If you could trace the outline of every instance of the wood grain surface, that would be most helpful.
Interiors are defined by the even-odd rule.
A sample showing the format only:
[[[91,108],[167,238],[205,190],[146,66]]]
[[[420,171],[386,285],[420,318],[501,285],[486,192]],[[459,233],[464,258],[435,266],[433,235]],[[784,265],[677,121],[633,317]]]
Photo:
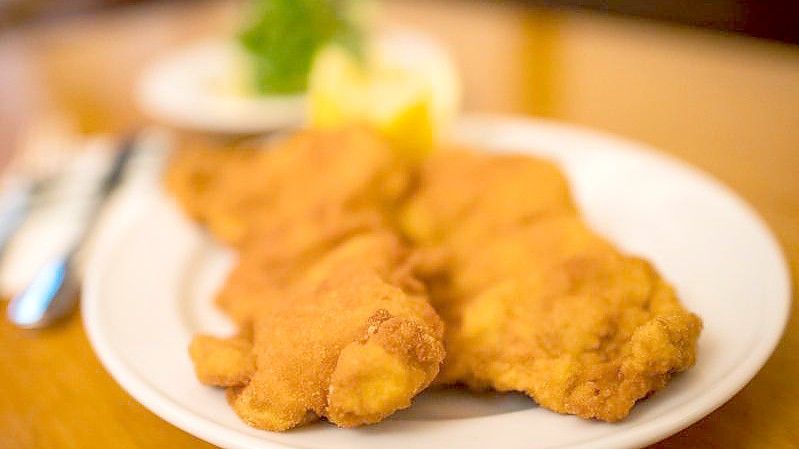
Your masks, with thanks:
[[[434,34],[451,47],[464,77],[465,110],[537,114],[607,130],[652,144],[715,175],[749,201],[762,214],[781,242],[795,283],[799,269],[799,48],[734,36],[581,13],[545,11],[478,2],[430,2],[416,1],[385,2],[381,13],[385,21],[415,26]],[[132,88],[140,70],[148,61],[171,48],[203,36],[226,33],[237,23],[237,2],[166,2],[0,33],[0,158],[8,158],[22,129],[53,113],[71,119],[82,132],[120,131],[145,122],[132,103]],[[57,327],[40,331],[18,331],[0,319],[0,448],[199,448],[211,446],[164,422],[137,403],[110,378],[93,354],[77,314]],[[724,406],[696,424],[655,446],[659,447],[762,448],[799,447],[799,324],[795,306],[786,333],[775,354],[752,382]]]

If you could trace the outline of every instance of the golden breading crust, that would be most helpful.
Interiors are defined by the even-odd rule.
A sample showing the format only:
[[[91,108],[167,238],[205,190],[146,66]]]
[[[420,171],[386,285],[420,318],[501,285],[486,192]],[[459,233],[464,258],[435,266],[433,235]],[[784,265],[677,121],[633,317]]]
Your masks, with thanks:
[[[207,226],[216,238],[235,247],[244,247],[252,239],[256,239],[266,233],[284,232],[298,223],[318,223],[321,229],[338,226],[340,220],[351,221],[361,219],[361,215],[386,215],[406,193],[410,182],[409,170],[394,155],[385,142],[372,132],[358,127],[332,131],[305,131],[269,144],[239,146],[228,148],[216,146],[205,147],[196,143],[178,152],[172,160],[166,176],[167,187],[173,193],[189,216]],[[301,244],[302,236],[297,236]]]
[[[466,384],[469,388],[525,392],[543,406],[559,412],[608,421],[623,420],[637,401],[664,387],[672,375],[693,366],[702,321],[683,308],[672,289],[648,262],[621,253],[581,222],[564,177],[554,164],[525,156],[488,154],[459,149],[436,153],[416,171],[395,158],[385,143],[366,130],[305,131],[264,151],[253,149],[224,150],[192,148],[176,155],[166,181],[189,215],[207,226],[215,237],[238,248],[241,257],[216,301],[240,326],[240,335],[228,339],[198,335],[189,349],[200,381],[227,389],[230,405],[248,424],[272,430],[285,430],[322,417],[342,427],[376,422],[404,407],[430,382]],[[412,246],[397,237],[397,227]],[[447,355],[439,374],[446,343]]]
[[[408,190],[409,172],[382,141],[361,128],[336,131],[302,133],[264,149],[186,149],[175,157],[167,175],[167,184],[190,216],[207,225],[214,236],[238,248],[241,257],[218,296],[217,303],[240,325],[240,335],[227,339],[198,335],[189,348],[198,378],[206,384],[227,388],[229,402],[242,419],[254,426],[276,431],[287,430],[322,416],[342,427],[376,422],[411,403],[412,398],[436,377],[443,359],[443,324],[428,302],[424,287],[415,277],[415,268],[424,258],[414,255],[389,228],[389,213]]]
[[[224,341],[204,336],[195,337],[190,350],[200,380],[211,385],[228,387],[228,399],[239,416],[253,426],[277,431],[289,429],[321,416],[342,427],[378,422],[398,409],[409,407],[412,398],[435,379],[444,356],[442,323],[428,302],[422,285],[412,275],[407,251],[391,232],[374,232],[352,236],[330,250],[283,287],[263,289],[252,324],[250,348],[238,336]]]
[[[672,375],[693,366],[701,321],[681,306],[673,291],[646,261],[621,254],[586,227],[577,215],[565,183],[553,165],[532,158],[471,153],[460,150],[435,154],[423,169],[418,191],[405,209],[403,220],[406,232],[420,245],[442,248],[448,256],[446,270],[429,279],[435,307],[447,324],[446,342],[447,358],[438,382],[466,384],[469,388],[524,391],[544,407],[563,413],[609,421],[622,420],[637,401],[664,387]]]

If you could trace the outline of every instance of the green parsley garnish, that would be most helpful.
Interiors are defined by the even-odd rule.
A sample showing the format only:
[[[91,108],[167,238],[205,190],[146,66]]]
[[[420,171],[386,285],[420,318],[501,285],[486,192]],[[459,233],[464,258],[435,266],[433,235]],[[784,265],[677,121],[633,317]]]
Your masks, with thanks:
[[[262,94],[288,94],[302,92],[307,88],[308,77],[314,57],[318,49],[330,42],[338,42],[356,54],[360,54],[362,34],[352,17],[353,4],[355,0],[252,0],[248,22],[238,36],[240,42],[251,56],[256,90]]]

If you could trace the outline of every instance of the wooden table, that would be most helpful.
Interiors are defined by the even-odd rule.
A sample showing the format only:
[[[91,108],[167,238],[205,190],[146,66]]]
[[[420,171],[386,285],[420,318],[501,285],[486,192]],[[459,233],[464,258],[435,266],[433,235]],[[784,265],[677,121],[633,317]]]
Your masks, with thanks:
[[[799,257],[799,49],[745,38],[587,14],[531,10],[488,3],[404,1],[386,4],[383,12],[391,21],[414,25],[437,35],[452,48],[464,76],[465,109],[537,114],[601,128],[653,144],[716,175],[753,204],[780,238],[796,280]],[[11,153],[14,139],[25,125],[55,111],[70,118],[84,132],[116,131],[143,121],[131,103],[131,88],[141,65],[174,45],[230,29],[236,21],[236,3],[191,2],[122,9],[98,16],[27,28],[0,36],[0,156]],[[19,331],[0,320],[0,448],[95,448],[211,447],[152,415],[115,384],[92,353],[77,314],[58,327],[41,331]],[[784,339],[761,373],[737,396],[707,418],[663,442],[658,447],[786,448],[799,446],[799,323],[795,307]]]

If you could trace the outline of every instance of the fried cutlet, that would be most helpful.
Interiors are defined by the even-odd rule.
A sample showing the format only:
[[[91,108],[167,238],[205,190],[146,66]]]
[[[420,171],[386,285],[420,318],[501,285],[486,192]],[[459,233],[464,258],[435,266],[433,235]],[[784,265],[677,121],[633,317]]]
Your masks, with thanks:
[[[444,357],[442,323],[427,300],[424,287],[413,275],[413,257],[392,232],[378,231],[352,236],[335,245],[282,286],[268,285],[259,290],[260,302],[254,313],[250,329],[243,336],[226,339],[198,335],[193,341],[190,350],[199,379],[208,384],[227,388],[229,402],[240,417],[252,426],[277,431],[285,430],[322,417],[340,426],[348,427],[377,422],[399,409],[409,406],[412,398],[435,378]],[[244,264],[257,260],[250,257]],[[262,267],[250,267],[259,272]]]
[[[166,175],[166,185],[190,217],[206,226],[218,240],[238,248],[246,246],[247,242],[264,234],[278,232],[299,222],[320,222],[320,230],[339,226],[337,220],[351,221],[361,216],[386,216],[406,193],[409,185],[410,171],[377,134],[364,128],[352,127],[347,129],[324,131],[305,131],[270,142],[241,144],[230,147],[206,146],[195,142],[180,151],[173,157]]]
[[[437,375],[443,356],[443,324],[428,302],[424,287],[413,274],[417,258],[388,227],[389,215],[408,187],[409,171],[382,141],[369,131],[353,127],[344,131],[304,132],[264,148],[211,149],[189,148],[176,155],[167,176],[167,184],[190,216],[207,226],[215,237],[239,249],[239,260],[216,299],[218,304],[239,324],[240,334],[229,339],[198,335],[189,348],[198,378],[206,384],[227,388],[229,402],[242,419],[255,427],[283,431],[320,417],[344,427],[376,422],[403,407]]]
[[[241,335],[228,339],[199,336],[190,348],[198,376],[205,383],[228,388],[231,404],[244,419],[258,427],[281,431],[323,416],[342,427],[375,422],[402,407],[435,376],[443,353],[441,323],[427,301],[428,297],[446,325],[447,357],[436,382],[464,384],[471,388],[525,392],[541,405],[559,412],[608,421],[623,419],[637,401],[664,387],[672,375],[693,365],[702,321],[682,307],[672,289],[646,261],[622,253],[582,223],[565,179],[554,164],[527,156],[487,154],[468,150],[444,150],[425,161],[416,173],[394,158],[380,139],[360,129],[329,132],[305,132],[268,151],[244,150],[210,154],[205,150],[186,151],[175,159],[168,182],[190,215],[207,225],[215,236],[239,249],[241,259],[219,295],[218,304],[241,325]],[[398,227],[416,249],[407,249],[390,229]],[[417,276],[424,278],[427,290],[418,283]],[[412,184],[413,195],[403,202]]]
[[[447,358],[438,382],[464,384],[476,390],[522,391],[544,407],[563,413],[607,421],[622,420],[637,401],[664,387],[673,374],[689,368],[694,362],[701,321],[681,306],[673,290],[646,261],[623,254],[583,224],[570,197],[567,184],[554,165],[530,157],[481,153],[460,150],[437,153],[422,167],[418,190],[406,207],[402,221],[406,233],[420,246],[437,247],[447,254],[447,267],[429,280],[435,307],[447,324],[446,340]]]

